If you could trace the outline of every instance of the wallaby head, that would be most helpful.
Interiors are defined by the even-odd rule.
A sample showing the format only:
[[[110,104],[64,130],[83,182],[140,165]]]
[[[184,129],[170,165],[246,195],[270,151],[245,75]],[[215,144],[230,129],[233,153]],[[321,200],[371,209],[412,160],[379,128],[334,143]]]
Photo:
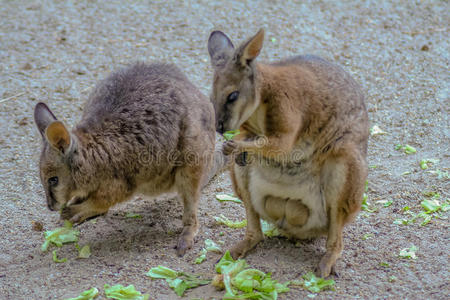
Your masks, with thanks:
[[[50,210],[58,210],[71,198],[74,187],[74,182],[72,178],[69,165],[71,156],[75,148],[75,144],[73,138],[62,122],[57,120],[54,115],[44,103],[39,103],[35,106],[34,116],[37,127],[43,138],[43,147],[40,159],[40,178],[46,194],[47,204]]]
[[[251,116],[258,106],[260,101],[257,89],[255,85],[255,66],[253,62],[262,49],[264,37],[264,30],[260,29],[257,34],[252,37],[235,49],[229,38],[222,31],[215,31],[211,33],[208,42],[208,50],[211,58],[211,62],[214,69],[214,79],[211,100],[214,106],[216,114],[216,128],[217,132],[222,133],[229,130],[236,130]]]

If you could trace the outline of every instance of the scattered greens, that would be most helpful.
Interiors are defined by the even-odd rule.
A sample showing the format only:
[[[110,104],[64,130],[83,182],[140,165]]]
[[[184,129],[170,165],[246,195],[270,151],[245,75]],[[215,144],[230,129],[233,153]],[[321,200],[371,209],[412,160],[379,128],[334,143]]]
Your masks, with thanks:
[[[79,252],[78,257],[78,258],[82,258],[85,259],[90,257],[91,253],[90,246],[88,245],[86,245],[81,248],[77,245],[76,246]]]
[[[230,131],[226,131],[223,135],[224,139],[228,141],[228,140],[232,140],[235,136],[240,134],[240,130],[234,130]]]
[[[242,201],[238,198],[229,194],[217,194],[216,197],[217,200],[221,202],[229,201],[238,203],[242,203]]]
[[[134,219],[142,218],[142,215],[128,212],[129,213],[126,213],[125,217],[128,218],[136,218]]]
[[[266,221],[261,219],[261,224],[262,230],[264,234],[265,235],[269,237],[279,236],[280,234],[279,230],[278,229],[274,224],[266,222]]]
[[[82,292],[78,297],[65,299],[66,300],[91,300],[98,296],[99,292],[97,288],[96,289],[95,287],[88,290]]]
[[[57,263],[62,263],[67,262],[67,258],[58,259],[56,251],[58,250],[53,250],[52,253],[53,261]]]
[[[362,210],[372,213],[376,212],[377,211],[377,207],[372,207],[370,203],[368,201],[368,196],[369,195],[365,194],[363,196],[363,201],[361,206]]]
[[[362,210],[372,213],[377,211],[377,208],[375,207],[371,207],[369,202],[368,201],[368,193],[367,195],[368,189],[368,182],[366,179],[365,184],[365,185],[363,197],[362,204],[361,206]]]
[[[403,153],[409,154],[413,154],[417,152],[417,150],[413,147],[407,144],[405,145],[398,144],[395,146],[395,150],[400,150],[405,152]]]
[[[381,129],[378,125],[374,125],[370,130],[370,134],[373,136],[378,135],[383,135],[387,133]]]
[[[439,159],[422,159],[420,162],[420,166],[422,170],[426,170],[427,169],[433,165],[438,163],[439,161]]]
[[[202,249],[199,256],[196,258],[194,262],[197,264],[199,264],[206,260],[206,256],[207,252],[211,252],[222,253],[222,250],[219,245],[218,245],[213,241],[211,239],[207,239],[206,241],[205,239],[205,248]]]
[[[326,280],[322,278],[318,277],[315,276],[313,272],[308,272],[308,273],[302,276],[304,280],[302,286],[306,289],[311,292],[316,293],[323,291],[321,290],[329,289],[334,290],[333,287],[335,285],[335,281],[333,280]]]
[[[419,249],[415,246],[413,245],[409,248],[405,248],[400,250],[399,255],[402,258],[415,259],[417,258],[416,253],[416,251]]]
[[[231,228],[242,228],[246,226],[247,225],[247,221],[246,219],[241,221],[232,221],[226,217],[222,214],[219,216],[214,217],[214,218],[218,224],[227,226]]]
[[[45,231],[44,233],[45,241],[41,247],[41,249],[44,253],[48,248],[51,243],[59,247],[66,243],[76,242],[78,239],[79,231],[72,228],[72,224],[68,221],[64,221],[64,226],[51,231]]]
[[[202,249],[199,256],[195,259],[194,263],[196,264],[200,264],[206,260],[206,255],[208,251],[204,248],[202,248]]]
[[[383,267],[390,268],[390,264],[386,262],[380,262],[380,264],[379,265]]]
[[[165,279],[178,296],[183,296],[185,290],[193,288],[198,286],[210,284],[211,280],[200,279],[198,275],[183,273],[185,272],[178,272],[169,268],[163,266],[159,266],[151,269],[146,275],[153,279]]]
[[[265,273],[256,269],[247,269],[248,266],[244,259],[234,260],[231,256],[228,250],[215,267],[217,274],[213,281],[213,285],[221,289],[225,288],[226,292],[222,299],[277,299],[279,293],[283,293],[289,291],[288,287],[289,282],[282,284],[272,279],[270,273]]]
[[[133,285],[128,285],[130,286],[125,287],[119,284],[112,286],[106,284],[104,285],[105,293],[107,298],[122,300],[145,300],[149,299],[149,295],[147,294],[141,294],[141,292],[137,291]]]
[[[428,191],[423,193],[425,196],[432,197],[432,199],[426,199],[421,201],[421,205],[424,210],[418,213],[411,212],[409,207],[407,206],[402,209],[411,217],[409,218],[402,218],[394,220],[394,224],[403,225],[408,225],[414,223],[418,219],[423,219],[420,225],[421,227],[427,224],[431,221],[433,217],[438,218],[446,218],[442,215],[450,209],[450,198],[441,204],[439,200],[440,194],[435,192]]]
[[[368,234],[364,234],[362,237],[362,240],[367,240],[373,237],[374,235],[371,233],[366,233]]]

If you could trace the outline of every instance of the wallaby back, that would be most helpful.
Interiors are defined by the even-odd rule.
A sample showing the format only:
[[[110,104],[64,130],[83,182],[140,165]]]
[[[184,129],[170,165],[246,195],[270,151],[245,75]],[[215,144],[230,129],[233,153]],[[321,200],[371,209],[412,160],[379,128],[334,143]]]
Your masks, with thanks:
[[[90,217],[104,213],[113,205],[128,199],[137,192],[152,196],[171,191],[177,191],[183,199],[185,210],[183,218],[184,228],[178,244],[178,253],[183,254],[192,244],[192,240],[198,228],[197,215],[197,206],[201,185],[212,175],[208,172],[213,168],[215,135],[213,108],[207,98],[173,65],[159,63],[149,64],[138,63],[130,67],[117,71],[99,83],[90,96],[84,110],[82,119],[70,133],[63,124],[57,120],[45,104],[37,104],[35,111],[35,119],[44,141],[44,145],[40,162],[41,180],[46,191],[49,209],[58,209],[62,207],[62,218],[77,222],[81,222]],[[59,124],[58,130],[52,130],[55,124]],[[66,135],[50,134],[60,131]]]

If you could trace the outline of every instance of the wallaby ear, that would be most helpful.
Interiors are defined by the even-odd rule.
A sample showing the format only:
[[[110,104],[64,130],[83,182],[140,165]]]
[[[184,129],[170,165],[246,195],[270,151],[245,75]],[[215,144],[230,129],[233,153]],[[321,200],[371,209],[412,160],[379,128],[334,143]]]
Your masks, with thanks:
[[[261,28],[257,33],[246,42],[242,44],[236,52],[236,62],[244,66],[248,65],[252,61],[259,55],[263,45],[264,37],[264,29]]]
[[[69,148],[71,143],[71,139],[70,134],[69,132],[61,121],[54,121],[49,125],[45,131],[46,138],[50,145],[57,149],[62,153],[66,153]]]
[[[211,59],[211,63],[214,68],[223,67],[232,55],[233,51],[234,51],[234,47],[231,41],[223,32],[219,31],[213,31],[210,35],[208,42],[208,49]]]
[[[34,113],[34,117],[36,125],[37,125],[38,129],[44,139],[44,137],[45,131],[49,124],[57,120],[57,119],[45,103],[39,102],[35,107]]]

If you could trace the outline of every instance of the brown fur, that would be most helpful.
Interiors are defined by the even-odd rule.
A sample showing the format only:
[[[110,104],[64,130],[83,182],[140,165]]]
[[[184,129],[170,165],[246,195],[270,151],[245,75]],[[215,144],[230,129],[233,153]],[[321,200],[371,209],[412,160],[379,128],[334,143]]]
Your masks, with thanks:
[[[98,85],[90,96],[81,120],[70,133],[60,121],[59,122],[44,103],[37,104],[35,110],[35,120],[44,142],[40,162],[40,170],[41,180],[46,192],[48,207],[52,210],[62,209],[61,217],[76,223],[82,222],[88,218],[106,213],[111,206],[127,200],[136,193],[154,196],[167,192],[177,191],[184,203],[183,228],[177,247],[178,254],[182,256],[191,245],[198,229],[197,208],[201,188],[215,173],[219,168],[220,159],[213,156],[215,138],[213,109],[207,98],[173,65],[156,63],[148,65],[139,63],[114,73]]]
[[[366,158],[368,134],[368,118],[363,95],[359,86],[343,69],[318,57],[309,55],[289,58],[278,62],[266,64],[254,62],[262,46],[262,30],[235,50],[233,44],[224,33],[216,31],[211,34],[208,47],[215,72],[211,98],[216,112],[216,130],[221,133],[240,128],[241,134],[233,140],[225,143],[223,149],[225,154],[246,153],[247,161],[242,163],[242,154],[238,155],[240,163],[233,166],[231,173],[234,188],[245,204],[248,221],[246,238],[232,248],[232,255],[236,257],[243,256],[263,238],[258,218],[262,217],[277,224],[287,235],[298,238],[309,238],[324,234],[328,235],[326,254],[319,263],[318,272],[323,278],[333,272],[336,260],[342,252],[342,232],[344,225],[353,220],[360,209],[364,183],[367,176]],[[298,190],[300,194],[292,196],[279,196],[287,189]],[[230,93],[239,91],[239,99],[229,102]],[[264,195],[259,195],[268,184],[273,188]]]

